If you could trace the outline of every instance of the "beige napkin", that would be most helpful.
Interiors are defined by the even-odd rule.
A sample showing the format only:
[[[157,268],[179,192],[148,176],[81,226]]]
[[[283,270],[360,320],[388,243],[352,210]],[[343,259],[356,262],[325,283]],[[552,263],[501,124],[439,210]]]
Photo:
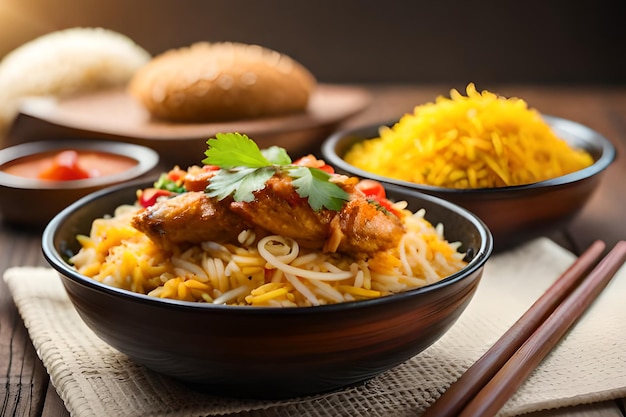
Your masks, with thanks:
[[[177,382],[134,364],[123,355],[102,342],[85,326],[73,308],[56,273],[46,268],[13,268],[6,271],[4,276],[36,349],[50,375],[51,380],[72,416],[212,416],[243,412],[247,415],[354,416],[398,416],[419,415],[516,320],[576,258],[549,239],[538,239],[512,251],[493,256],[488,262],[477,293],[465,312],[449,332],[430,348],[398,367],[358,386],[319,396],[282,401],[234,400],[194,392]],[[622,268],[594,305],[501,410],[499,416],[511,416],[537,410],[602,401],[626,396],[626,277],[626,268]]]

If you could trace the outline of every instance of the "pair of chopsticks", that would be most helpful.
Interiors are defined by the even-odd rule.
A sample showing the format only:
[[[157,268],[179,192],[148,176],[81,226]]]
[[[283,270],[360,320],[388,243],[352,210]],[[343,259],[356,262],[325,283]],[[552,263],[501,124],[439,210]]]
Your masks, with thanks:
[[[626,241],[620,241],[614,247],[602,260],[598,261],[607,246],[603,241],[596,241],[578,258],[493,346],[456,381],[446,391],[421,417],[485,417],[494,416],[597,297],[626,260]]]

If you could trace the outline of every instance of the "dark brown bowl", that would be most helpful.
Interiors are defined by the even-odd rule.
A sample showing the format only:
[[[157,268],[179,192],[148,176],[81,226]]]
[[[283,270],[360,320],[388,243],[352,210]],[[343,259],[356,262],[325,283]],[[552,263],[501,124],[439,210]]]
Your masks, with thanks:
[[[464,311],[477,288],[484,266],[492,251],[491,235],[483,223],[466,210],[436,198],[393,186],[389,187],[388,194],[391,198],[408,201],[411,209],[425,208],[427,219],[434,223],[443,222],[449,241],[462,241],[469,263],[467,267],[437,283],[403,293],[371,300],[312,307],[276,308],[227,306],[159,299],[111,287],[81,275],[66,263],[67,256],[79,249],[75,235],[88,233],[92,220],[111,212],[119,205],[134,202],[136,189],[143,185],[116,187],[92,194],[71,205],[54,218],[44,232],[42,243],[44,256],[61,277],[70,299],[86,324],[103,340],[138,363],[212,393],[232,396],[262,398],[285,398],[324,392],[366,380],[399,364],[419,353],[442,336]]]
[[[579,123],[556,117],[544,116],[545,121],[550,125],[557,135],[572,145],[587,150],[593,157],[594,163],[585,169],[556,178],[527,185],[493,188],[469,189],[454,189],[424,185],[385,177],[362,170],[347,163],[342,157],[356,143],[371,138],[378,137],[381,124],[346,130],[335,133],[324,142],[321,149],[323,158],[339,172],[363,178],[371,178],[387,184],[393,184],[412,190],[436,196],[468,209],[484,221],[492,233],[496,250],[506,249],[529,239],[555,230],[565,225],[582,209],[598,186],[604,171],[615,159],[616,151],[611,142],[599,133]],[[386,124],[391,127],[396,121]]]
[[[26,178],[8,174],[0,171],[0,218],[9,224],[36,228],[41,228],[65,207],[86,195],[107,187],[151,175],[159,161],[159,156],[155,151],[139,145],[95,140],[65,140],[55,141],[51,140],[21,144],[0,150],[0,167],[24,158],[66,149],[94,151],[129,157],[137,161],[132,168],[116,174],[69,181],[44,181],[33,178]]]

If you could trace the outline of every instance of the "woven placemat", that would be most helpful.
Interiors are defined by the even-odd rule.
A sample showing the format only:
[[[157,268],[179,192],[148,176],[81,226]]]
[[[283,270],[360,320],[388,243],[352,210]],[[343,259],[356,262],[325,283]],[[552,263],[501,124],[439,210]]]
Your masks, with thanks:
[[[36,349],[50,375],[52,382],[72,416],[209,416],[234,414],[266,416],[418,416],[516,320],[575,259],[573,255],[550,240],[542,238],[510,251],[493,256],[488,262],[476,295],[462,316],[446,335],[425,351],[401,365],[358,386],[319,396],[280,401],[239,400],[212,396],[190,390],[182,384],[133,363],[124,355],[105,344],[85,326],[73,308],[56,273],[48,268],[19,267],[8,269],[4,276]],[[626,268],[622,268],[598,300],[501,410],[498,416],[511,416],[539,410],[626,397],[626,308]]]

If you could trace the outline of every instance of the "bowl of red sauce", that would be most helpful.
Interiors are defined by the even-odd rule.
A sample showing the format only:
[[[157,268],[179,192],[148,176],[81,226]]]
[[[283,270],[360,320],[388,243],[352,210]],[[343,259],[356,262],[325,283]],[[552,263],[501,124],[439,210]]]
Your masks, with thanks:
[[[153,172],[159,162],[159,156],[154,150],[140,145],[116,142],[92,140],[88,141],[68,140],[64,141],[51,141],[31,142],[10,147],[0,150],[0,219],[5,223],[22,226],[41,227],[68,205],[86,195],[103,188],[133,180],[139,180]]]

